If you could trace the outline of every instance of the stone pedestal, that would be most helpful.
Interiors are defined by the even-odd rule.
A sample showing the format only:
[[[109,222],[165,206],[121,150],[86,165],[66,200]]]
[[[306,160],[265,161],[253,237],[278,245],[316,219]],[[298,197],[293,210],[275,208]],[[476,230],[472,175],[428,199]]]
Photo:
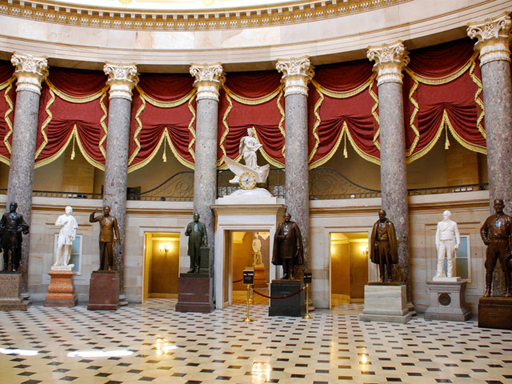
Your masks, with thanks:
[[[77,296],[75,292],[75,287],[73,281],[73,277],[74,273],[72,271],[52,270],[48,273],[51,277],[51,281],[48,287],[48,294],[44,302],[44,307],[74,307],[78,302]]]
[[[88,310],[117,310],[119,307],[119,279],[117,271],[93,271],[91,277],[90,284]]]
[[[193,312],[208,313],[212,312],[214,308],[212,294],[212,278],[207,274],[199,273],[201,274],[180,274],[178,286],[178,302],[176,306],[176,311],[181,312]]]
[[[465,306],[465,295],[466,281],[442,281],[441,278],[437,278],[437,281],[427,282],[427,284],[430,294],[430,305],[425,313],[424,318],[430,320],[467,321],[471,316],[471,312]],[[458,279],[456,278],[444,278],[447,279]]]
[[[0,272],[0,310],[27,310],[28,302],[24,302],[21,296],[22,282],[22,277],[20,273],[14,272]]]
[[[269,316],[280,316],[301,317],[306,314],[305,292],[304,290],[294,296],[283,299],[270,298]],[[272,297],[284,297],[292,295],[304,287],[304,284],[298,280],[273,280],[271,284],[270,295]]]
[[[364,307],[363,314],[358,318],[363,321],[376,321],[393,322],[406,323],[411,319],[412,315],[407,306],[407,298],[406,285],[399,283],[370,283],[365,286]]]
[[[479,299],[478,310],[478,326],[483,328],[512,329],[512,298],[498,297],[482,297]]]
[[[265,267],[264,264],[254,265],[254,287],[258,288],[263,287],[267,287],[265,271]]]

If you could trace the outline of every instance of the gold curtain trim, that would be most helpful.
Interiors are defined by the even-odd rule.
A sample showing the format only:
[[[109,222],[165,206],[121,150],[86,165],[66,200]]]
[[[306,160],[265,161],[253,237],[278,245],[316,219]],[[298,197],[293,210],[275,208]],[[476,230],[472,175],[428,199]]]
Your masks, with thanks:
[[[0,90],[2,90],[10,86],[12,87],[12,83],[17,79],[15,78],[17,77],[13,76],[12,77],[8,79],[2,83],[0,83]]]
[[[278,110],[279,110],[281,114],[281,118],[278,127],[284,139],[285,137],[286,139],[286,133],[284,128],[285,116],[285,111],[283,107],[281,106],[281,102],[284,92],[281,90],[278,97],[276,102],[277,104]],[[282,155],[284,159],[286,159],[285,152],[286,146],[284,143],[282,150]],[[280,164],[280,162],[276,162],[276,164]]]
[[[137,128],[134,134],[134,135],[133,139],[136,145],[136,148],[134,152],[130,158],[128,162],[128,167],[132,163],[140,151],[141,146],[138,137],[142,129],[142,123],[140,119],[140,114],[142,113],[146,106],[146,101],[145,99],[141,97],[142,102],[141,105],[137,111],[135,117],[135,119],[137,123]]]
[[[229,132],[229,126],[227,122],[227,118],[233,107],[231,98],[230,94],[226,90],[226,98],[228,102],[228,106],[224,114],[222,119],[222,123],[225,129],[223,134],[220,139],[219,146],[222,153],[221,159],[217,161],[217,169],[227,169],[227,164],[222,164],[223,160],[223,156],[226,156],[226,151],[224,146],[225,140]],[[235,161],[240,161],[240,154],[236,157]]]
[[[484,118],[485,114],[485,107],[483,102],[480,97],[480,96],[483,91],[483,87],[482,83],[474,73],[474,70],[476,66],[476,59],[471,66],[469,72],[470,76],[473,81],[477,86],[477,90],[475,93],[475,103],[481,108],[481,112],[477,119],[477,127],[482,136],[486,139],[486,132],[481,123]]]
[[[277,89],[265,96],[257,98],[248,98],[238,95],[225,85],[224,84],[223,88],[228,96],[229,95],[232,99],[242,104],[249,105],[257,105],[265,103],[271,100],[277,96],[281,92],[284,87],[284,84],[281,84]]]
[[[369,93],[372,98],[375,102],[375,103],[372,108],[372,115],[377,123],[378,127],[377,131],[374,136],[373,138],[373,142],[376,147],[379,151],[380,153],[380,144],[378,140],[378,138],[380,134],[380,118],[378,114],[377,113],[377,109],[379,106],[379,102],[378,97],[375,92],[374,93],[372,89],[374,84],[374,80],[369,86]],[[374,159],[374,157],[372,156],[366,155],[370,157],[368,158]],[[377,160],[379,165],[381,160]],[[368,160],[373,162],[375,162],[372,160]]]
[[[354,150],[364,159],[370,162],[380,166],[380,159],[377,158],[373,156],[369,155],[363,151],[357,146],[347,128],[347,136]]]
[[[414,107],[410,119],[409,123],[411,128],[415,134],[415,137],[411,146],[406,152],[406,158],[412,155],[419,141],[420,137],[419,131],[415,125],[414,121],[419,111],[419,105],[415,99],[413,95],[417,89],[419,85],[417,80],[413,78],[413,85],[409,93],[409,99],[411,103]]]
[[[46,120],[43,123],[40,130],[43,137],[43,142],[37,150],[35,156],[36,161],[37,159],[46,146],[48,142],[48,138],[45,131],[47,127],[53,118],[53,116],[50,110],[51,105],[55,102],[56,97],[54,92],[52,88],[50,88],[49,92],[51,97],[49,101],[48,101],[46,105],[45,110],[48,116]]]
[[[345,98],[349,98],[354,96],[360,93],[366,89],[371,83],[372,85],[375,78],[377,74],[373,73],[364,83],[357,87],[349,91],[345,91],[341,92],[333,91],[326,88],[321,85],[313,79],[311,81],[312,83],[318,91],[332,98],[339,98],[337,99]]]
[[[315,104],[314,109],[314,114],[316,118],[313,128],[312,133],[315,139],[315,143],[314,147],[309,156],[308,162],[311,162],[315,155],[319,147],[320,141],[318,134],[318,128],[321,123],[321,117],[318,112],[318,111],[322,104],[325,99],[321,91],[317,88],[317,84],[315,81],[314,86],[316,91],[319,96],[319,98]],[[311,168],[313,165],[308,166]]]
[[[344,136],[347,132],[348,131],[348,127],[346,123],[346,121],[344,121],[342,125],[342,129],[337,141],[334,146],[329,152],[327,155],[320,159],[314,162],[309,165],[308,169],[311,170],[318,167],[323,165],[328,161],[331,159],[334,154],[338,149]],[[310,160],[310,162],[312,158],[311,156]]]
[[[59,97],[64,100],[73,103],[87,103],[96,100],[108,91],[109,87],[108,84],[99,91],[91,95],[83,97],[72,96],[67,94],[60,90],[46,77],[45,81],[50,89]]]
[[[164,102],[153,98],[146,93],[144,91],[141,87],[137,85],[136,88],[142,98],[154,106],[161,108],[173,108],[181,105],[188,101],[195,93],[196,89],[194,88],[187,94],[181,98],[175,101]]]
[[[11,120],[9,116],[14,110],[14,105],[11,99],[8,94],[12,88],[13,83],[15,78],[13,77],[6,82],[2,83],[7,86],[2,89],[6,88],[4,95],[6,101],[9,106],[9,108],[6,112],[4,117],[9,129],[8,133],[4,137],[4,144],[11,155],[12,149],[8,141],[9,137],[13,134],[13,125]],[[10,160],[6,158],[8,162],[6,164],[10,165]]]
[[[108,116],[108,112],[106,107],[104,103],[104,100],[107,94],[108,93],[104,93],[100,99],[100,106],[101,108],[104,112],[104,114],[100,120],[100,124],[105,134],[99,143],[99,149],[105,160],[106,158],[106,152],[104,148],[103,149],[103,144],[107,138],[108,134],[108,128],[105,122]],[[103,164],[100,169],[104,169],[104,168]]]
[[[196,137],[195,130],[194,132],[193,125],[194,124],[196,117],[196,112],[193,107],[192,103],[196,96],[196,94],[194,94],[190,99],[188,103],[189,109],[193,115],[188,127],[188,128],[191,133],[193,137],[193,138],[190,142],[188,148],[189,152],[194,160],[194,164],[195,162],[195,153],[193,149],[193,144],[195,143]],[[185,165],[184,161],[188,163],[190,163],[184,159],[181,159],[181,157],[178,157],[178,159],[181,163]],[[195,169],[195,164],[190,168]]]
[[[411,76],[414,79],[421,83],[429,85],[439,85],[448,83],[453,81],[463,75],[471,66],[476,60],[479,54],[478,52],[475,52],[465,64],[460,68],[451,74],[443,77],[437,78],[433,78],[422,76],[416,73],[406,66],[405,72]]]
[[[65,144],[54,154],[45,159],[41,161],[36,163],[34,167],[36,169],[51,163],[52,162],[58,159],[65,151],[75,135],[77,136],[77,131],[76,124],[75,124],[69,137]]]

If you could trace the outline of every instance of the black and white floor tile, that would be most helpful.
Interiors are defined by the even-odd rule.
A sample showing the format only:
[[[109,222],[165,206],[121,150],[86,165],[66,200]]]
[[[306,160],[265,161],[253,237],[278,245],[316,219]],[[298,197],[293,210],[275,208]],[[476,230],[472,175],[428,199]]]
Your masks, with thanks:
[[[174,310],[175,300],[151,299],[147,304],[125,306],[116,311],[88,311],[83,305],[72,308],[49,308],[33,305],[26,311],[0,312],[0,383],[7,383],[203,383],[389,383],[512,383],[512,331],[478,328],[476,321],[462,322],[426,321],[419,314],[407,324],[376,322],[359,322],[358,317],[362,310],[362,304],[342,304],[331,310],[316,310],[311,319],[268,316],[268,306],[252,305],[250,315],[254,322],[245,323],[246,305],[239,304],[207,314],[179,313]]]

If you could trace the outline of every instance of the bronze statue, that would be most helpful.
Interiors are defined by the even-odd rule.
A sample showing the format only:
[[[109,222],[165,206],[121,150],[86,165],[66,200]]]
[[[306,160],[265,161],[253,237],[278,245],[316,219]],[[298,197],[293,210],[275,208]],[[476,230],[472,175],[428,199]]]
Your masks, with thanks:
[[[484,297],[491,297],[492,279],[492,275],[498,259],[499,259],[505,278],[506,292],[505,297],[512,297],[511,287],[512,257],[510,253],[512,246],[512,218],[503,212],[504,206],[504,202],[500,199],[495,199],[494,204],[495,214],[488,217],[481,228],[480,232],[483,241],[487,248],[485,264],[486,274],[486,287]]]
[[[29,233],[29,227],[24,220],[22,215],[16,212],[18,205],[14,202],[9,205],[9,212],[4,213],[0,222],[0,230],[2,234],[2,238],[1,242],[4,255],[4,265],[3,270],[8,271],[9,254],[11,257],[11,271],[15,272],[19,270],[21,258],[22,246],[22,233],[26,235]]]
[[[194,221],[189,223],[186,228],[185,235],[189,237],[188,244],[188,254],[190,257],[190,270],[186,273],[200,273],[200,268],[201,246],[208,246],[208,240],[206,228],[205,224],[199,221],[200,217],[199,213],[195,212],[193,216]]]
[[[385,282],[387,274],[387,282],[392,282],[392,265],[398,263],[398,244],[395,229],[393,224],[390,220],[386,218],[386,212],[383,210],[379,210],[379,219],[373,226],[370,243],[370,260],[374,263],[379,265],[380,276],[381,282]]]
[[[273,257],[271,262],[275,265],[283,265],[283,279],[293,279],[294,265],[302,265],[304,261],[302,243],[302,239],[299,227],[295,222],[291,221],[291,215],[287,212],[284,217],[284,222],[279,224],[274,240]]]
[[[103,215],[95,216],[99,209],[97,209],[91,214],[89,220],[91,223],[96,222],[100,222],[100,237],[99,241],[100,255],[100,266],[99,270],[114,270],[114,255],[113,246],[115,242],[121,243],[117,219],[109,214],[111,209],[108,205],[103,208]]]

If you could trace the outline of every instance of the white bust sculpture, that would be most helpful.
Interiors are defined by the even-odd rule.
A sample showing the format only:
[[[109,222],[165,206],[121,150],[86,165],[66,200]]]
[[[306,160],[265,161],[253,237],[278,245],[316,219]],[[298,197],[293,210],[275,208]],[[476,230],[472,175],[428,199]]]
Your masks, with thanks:
[[[60,269],[71,270],[74,265],[69,265],[69,262],[71,254],[71,247],[76,235],[76,230],[78,226],[76,219],[71,215],[72,211],[72,207],[68,205],[65,209],[65,213],[59,216],[55,224],[60,230],[58,237],[57,247],[54,258],[54,264],[52,265],[52,269]]]
[[[451,212],[447,210],[443,214],[443,220],[438,223],[435,238],[435,243],[437,251],[438,262],[437,263],[437,270],[435,278],[442,278],[447,277],[452,278],[454,273],[454,265],[455,253],[460,245],[460,236],[457,223],[451,220]],[[444,271],[444,262],[445,256],[447,259],[447,276]]]

